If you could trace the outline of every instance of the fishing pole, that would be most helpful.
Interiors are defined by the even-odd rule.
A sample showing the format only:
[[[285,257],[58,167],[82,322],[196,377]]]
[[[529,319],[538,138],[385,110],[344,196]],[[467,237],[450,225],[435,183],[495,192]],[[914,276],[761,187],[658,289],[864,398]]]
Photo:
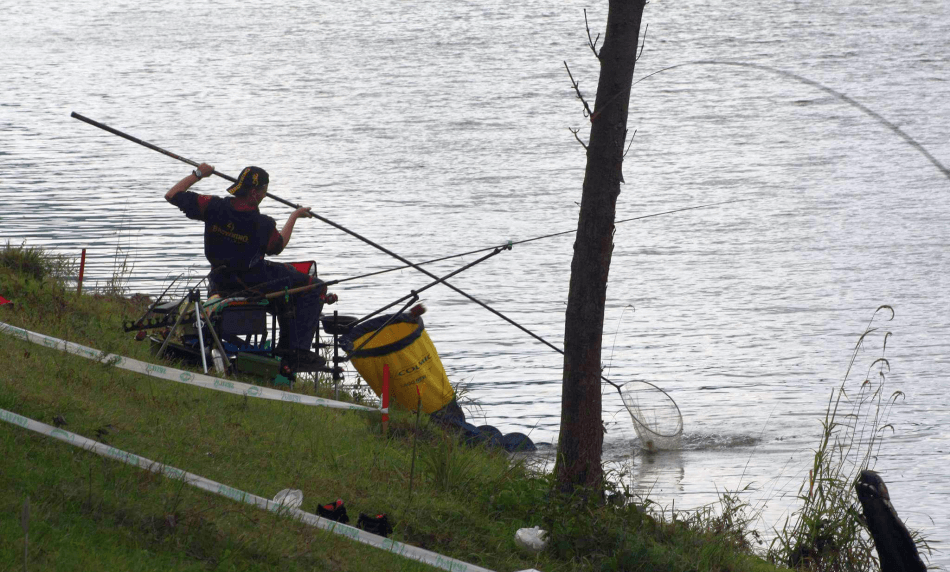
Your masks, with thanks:
[[[749,201],[753,199],[738,199],[682,208],[615,221],[614,225],[618,224],[686,211],[713,207],[728,204]],[[416,263],[420,266],[456,258],[488,251],[498,247],[492,246]],[[347,278],[337,279],[337,283],[352,281],[408,268],[408,265],[404,265]],[[510,241],[506,244],[517,245],[577,232],[576,228],[517,241]]]
[[[138,144],[190,165],[198,167],[200,163],[169,151],[104,124],[91,119],[75,112],[71,112],[71,117],[77,119]],[[266,196],[281,203],[296,208],[301,207],[267,192]],[[237,183],[237,179],[229,175],[213,170],[211,174],[218,176],[233,183]],[[307,213],[314,218],[321,218],[311,213]]]
[[[158,152],[187,164],[197,167],[199,163],[125,133],[114,128],[91,119],[75,112],[71,112],[72,117]],[[495,245],[466,252],[437,258],[414,264],[406,263],[402,266],[390,268],[361,275],[337,280],[333,283],[341,283],[374,276],[407,268],[425,265],[488,251],[499,247]],[[739,199],[682,208],[615,221],[614,225],[618,224],[681,212],[747,201],[752,199]],[[369,242],[364,238],[313,213],[308,213],[308,216],[321,220],[344,231],[392,256],[394,255],[373,242]],[[573,229],[507,243],[512,246],[577,232]],[[281,203],[296,209],[300,206],[267,192],[266,196]],[[232,182],[238,182],[235,178],[214,169],[211,173]]]
[[[347,323],[346,326],[351,327],[364,322],[390,308],[412,297],[418,298],[418,294],[427,290],[464,271],[473,267],[505,250],[511,250],[511,245],[507,244],[496,248],[489,254],[461,267],[438,279],[416,290],[412,290],[410,294],[404,296],[363,317]],[[261,299],[271,299],[308,291],[318,288],[338,284],[339,280],[316,283],[298,287],[274,291],[257,297]]]
[[[505,250],[511,250],[513,244],[509,243],[503,246],[494,248],[492,252],[434,281],[427,284],[421,288],[416,290],[412,290],[410,294],[404,296],[347,325],[352,327],[360,323],[364,322],[403,301],[413,297],[418,298],[418,294],[423,292],[468,269],[496,255]]]
[[[308,211],[307,215],[346,233],[383,252],[435,280],[441,279],[432,273],[389,249],[323,216]],[[534,332],[528,329],[487,304],[446,281],[442,280],[442,284],[480,306],[559,353],[563,355],[564,351]],[[196,162],[166,150],[72,111],[72,117],[131,141],[193,166],[199,166]],[[302,207],[266,192],[266,196],[295,209]],[[232,182],[238,182],[234,177],[213,170],[213,174]],[[614,386],[620,392],[619,386],[601,374],[600,378]]]
[[[183,273],[175,277],[159,296],[147,309],[141,318],[133,322],[124,323],[124,328],[127,333],[130,329],[143,324],[145,319],[152,310],[160,304],[165,295],[184,274]]]

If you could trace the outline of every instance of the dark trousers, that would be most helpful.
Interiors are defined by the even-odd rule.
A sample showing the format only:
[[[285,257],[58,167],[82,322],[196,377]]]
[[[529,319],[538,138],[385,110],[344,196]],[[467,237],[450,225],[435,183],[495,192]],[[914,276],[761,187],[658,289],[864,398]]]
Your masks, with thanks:
[[[209,278],[209,289],[211,293],[225,294],[246,291],[250,294],[265,294],[316,283],[320,285],[310,290],[299,293],[269,299],[272,313],[276,314],[280,330],[280,335],[276,348],[310,350],[319,324],[319,318],[323,304],[321,296],[327,290],[322,282],[314,277],[300,272],[290,265],[271,262],[266,260],[250,269],[238,272],[223,270],[213,272]]]

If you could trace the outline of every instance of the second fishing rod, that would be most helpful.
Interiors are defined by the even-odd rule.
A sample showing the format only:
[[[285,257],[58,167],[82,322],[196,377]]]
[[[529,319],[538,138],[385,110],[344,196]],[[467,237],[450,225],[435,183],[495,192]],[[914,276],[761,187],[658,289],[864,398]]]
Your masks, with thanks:
[[[749,199],[739,199],[686,207],[614,221],[614,225],[623,223],[642,220],[677,213],[748,201]],[[494,245],[464,252],[415,263],[419,266],[425,265],[479,253],[486,252],[498,247]],[[513,246],[555,237],[570,234],[577,233],[577,229],[571,229],[515,241],[510,241],[506,244]],[[337,283],[352,281],[379,275],[409,268],[408,264],[336,280]]]

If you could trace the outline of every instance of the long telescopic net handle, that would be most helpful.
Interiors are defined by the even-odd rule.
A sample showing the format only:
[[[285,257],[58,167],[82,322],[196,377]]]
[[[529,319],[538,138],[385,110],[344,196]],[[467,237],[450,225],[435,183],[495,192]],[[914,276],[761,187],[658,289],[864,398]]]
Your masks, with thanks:
[[[167,156],[196,167],[200,165],[197,162],[169,151],[150,143],[91,119],[73,111],[70,116],[108,132],[143,146]],[[236,178],[214,170],[213,174],[232,182],[237,182]]]
[[[130,135],[84,116],[73,111],[70,116],[118,136],[185,163],[196,167],[200,164],[195,161],[166,150],[153,144]],[[301,206],[267,192],[266,196],[285,205],[297,209]],[[237,182],[236,178],[215,170],[211,173],[220,177],[233,183]],[[308,213],[310,217],[321,219],[322,221],[332,225],[329,221],[312,213]]]

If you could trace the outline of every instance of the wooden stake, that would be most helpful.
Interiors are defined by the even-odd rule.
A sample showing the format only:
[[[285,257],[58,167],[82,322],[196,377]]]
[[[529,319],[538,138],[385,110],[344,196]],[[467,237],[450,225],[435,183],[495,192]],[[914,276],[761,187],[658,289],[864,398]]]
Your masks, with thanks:
[[[86,250],[84,247],[82,250],[80,267],[78,281],[77,294],[81,295],[82,290],[82,286],[86,256]]]
[[[29,520],[30,506],[29,501],[29,497],[27,497],[23,505],[21,513],[21,527],[24,533],[24,572],[27,572],[28,554],[28,542]]]

